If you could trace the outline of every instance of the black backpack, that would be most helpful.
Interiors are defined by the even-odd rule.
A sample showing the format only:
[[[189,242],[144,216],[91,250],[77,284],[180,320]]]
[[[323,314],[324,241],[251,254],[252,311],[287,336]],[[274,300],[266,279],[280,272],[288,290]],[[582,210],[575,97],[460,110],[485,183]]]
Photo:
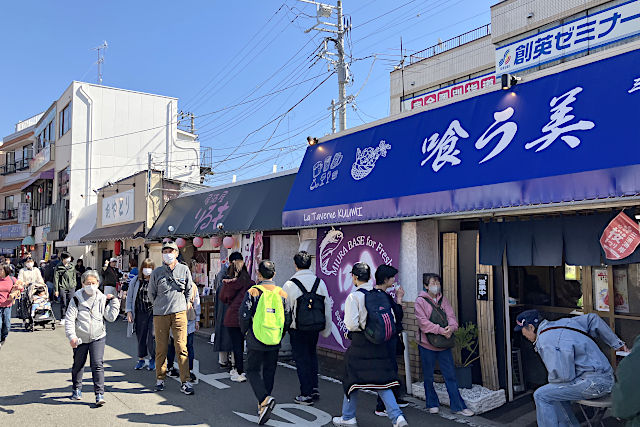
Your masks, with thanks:
[[[367,312],[366,326],[364,332],[367,339],[374,344],[381,344],[388,341],[394,337],[397,333],[396,323],[391,302],[387,295],[384,291],[375,288],[370,291],[360,288],[358,290],[365,294],[365,305]]]
[[[326,324],[325,313],[325,297],[316,293],[320,283],[320,279],[316,278],[313,287],[309,293],[298,279],[292,277],[291,281],[301,290],[302,295],[297,298],[296,315],[296,329],[302,331],[319,332],[324,330]]]

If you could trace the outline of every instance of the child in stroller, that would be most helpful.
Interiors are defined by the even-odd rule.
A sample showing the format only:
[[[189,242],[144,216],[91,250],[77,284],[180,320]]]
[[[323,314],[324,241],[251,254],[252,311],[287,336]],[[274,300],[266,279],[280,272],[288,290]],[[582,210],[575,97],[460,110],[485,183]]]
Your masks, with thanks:
[[[40,285],[36,287],[36,288],[31,299],[31,318],[34,319],[38,313],[39,319],[45,319],[49,317],[52,310],[51,304],[49,300],[48,289],[44,286]]]

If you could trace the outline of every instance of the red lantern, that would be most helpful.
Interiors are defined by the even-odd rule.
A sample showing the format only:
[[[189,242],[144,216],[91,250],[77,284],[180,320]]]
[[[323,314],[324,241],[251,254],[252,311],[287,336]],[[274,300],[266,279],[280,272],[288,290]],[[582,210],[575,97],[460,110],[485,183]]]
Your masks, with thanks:
[[[223,239],[223,244],[225,248],[230,249],[234,246],[235,242],[235,240],[232,236],[228,236]]]
[[[213,236],[210,238],[210,242],[213,248],[217,248],[221,246],[222,242],[222,240],[220,236]]]
[[[120,256],[121,254],[122,246],[122,242],[118,240],[116,240],[114,244],[114,252],[115,256]]]
[[[186,245],[186,240],[182,238],[177,238],[175,241],[176,244],[178,248],[184,248]]]
[[[193,245],[195,248],[199,248],[202,247],[204,242],[202,238],[200,237],[194,237],[193,240]]]

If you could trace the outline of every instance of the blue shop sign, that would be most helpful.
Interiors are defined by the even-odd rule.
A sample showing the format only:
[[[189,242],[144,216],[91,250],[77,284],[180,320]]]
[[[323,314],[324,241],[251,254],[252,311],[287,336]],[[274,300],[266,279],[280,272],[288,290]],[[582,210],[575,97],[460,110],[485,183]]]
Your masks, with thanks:
[[[497,91],[432,110],[419,113],[348,134],[308,148],[283,213],[284,227],[292,227],[405,217],[414,217],[445,213],[537,204],[614,197],[640,193],[639,111],[640,107],[640,51],[637,50],[514,86],[512,91]]]
[[[21,239],[28,234],[27,224],[15,224],[11,225],[0,226],[0,239]]]

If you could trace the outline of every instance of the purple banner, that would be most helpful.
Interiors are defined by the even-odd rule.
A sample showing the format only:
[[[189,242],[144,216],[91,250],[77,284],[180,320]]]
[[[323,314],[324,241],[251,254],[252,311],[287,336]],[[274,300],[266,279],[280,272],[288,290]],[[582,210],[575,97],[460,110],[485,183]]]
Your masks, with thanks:
[[[399,260],[401,224],[397,222],[389,223],[354,225],[318,229],[316,257],[316,275],[326,282],[332,306],[332,328],[331,335],[327,338],[320,337],[319,346],[343,352],[348,348],[349,341],[345,338],[346,328],[343,321],[344,317],[344,302],[353,289],[351,270],[354,264],[358,262],[365,262],[372,268],[372,283],[377,266],[384,264],[398,266]]]

